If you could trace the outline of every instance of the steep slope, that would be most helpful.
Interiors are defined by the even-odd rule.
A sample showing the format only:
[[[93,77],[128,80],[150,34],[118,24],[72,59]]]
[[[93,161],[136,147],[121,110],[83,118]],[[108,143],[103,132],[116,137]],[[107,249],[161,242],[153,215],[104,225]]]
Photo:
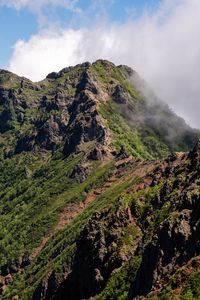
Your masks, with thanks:
[[[192,259],[200,255],[200,228],[199,193],[200,191],[199,186],[200,172],[199,168],[200,164],[200,143],[199,141],[195,147],[186,157],[182,156],[182,163],[175,168],[172,174],[168,175],[164,187],[158,197],[159,205],[168,205],[169,214],[166,220],[159,225],[155,230],[153,238],[147,245],[143,254],[142,262],[132,288],[132,296],[145,295],[149,293],[152,289],[157,287],[160,288],[179,267],[185,265]],[[197,294],[192,295],[194,299],[198,299],[200,295],[200,289]]]
[[[6,71],[1,71],[0,108],[0,130],[2,137],[9,137],[12,146],[8,155],[17,154],[23,151],[40,150],[53,151],[65,142],[64,152],[67,156],[74,151],[81,143],[94,140],[102,144],[115,146],[118,150],[121,145],[126,145],[128,150],[134,155],[147,158],[166,155],[170,151],[187,149],[192,146],[199,133],[187,126],[183,120],[178,117],[163,103],[152,97],[148,99],[140,94],[131,83],[134,77],[135,72],[125,66],[116,67],[112,63],[100,60],[92,65],[88,63],[64,69],[58,73],[50,73],[45,80],[36,84]]]
[[[190,259],[198,255],[198,232],[194,233],[191,226],[198,228],[197,206],[187,206],[183,200],[194,194],[197,200],[199,196],[199,148],[198,144],[190,154],[175,154],[166,159],[162,159],[174,151],[186,151],[195,144],[200,135],[199,131],[190,128],[164,104],[153,96],[149,97],[140,90],[141,81],[133,70],[125,66],[116,66],[108,61],[100,60],[93,64],[87,63],[63,69],[58,73],[53,72],[43,81],[35,83],[6,71],[0,71],[0,162],[2,171],[0,177],[0,247],[1,251],[0,264],[0,291],[3,299],[88,299],[92,297],[99,299],[126,299],[148,294],[160,284],[162,287],[170,281],[170,277],[176,268],[189,263]],[[166,263],[162,255],[152,266],[153,259],[147,260],[155,253],[165,253],[169,247],[162,244],[163,234],[171,230],[175,240],[181,228],[183,222],[187,235],[186,258],[182,252],[183,245],[173,244],[174,248]],[[148,264],[148,276],[143,278],[144,271]],[[194,252],[188,251],[194,243]],[[184,218],[181,214],[188,210]],[[140,287],[142,279],[145,283]]]
[[[87,299],[103,291],[96,299],[132,299],[139,295],[143,295],[150,299],[174,299],[174,289],[180,288],[176,299],[188,299],[190,293],[190,299],[199,299],[200,290],[195,284],[199,285],[200,226],[199,211],[199,174],[200,142],[188,155],[183,154],[172,157],[155,166],[145,183],[145,187],[140,185],[144,177],[139,184],[132,184],[130,188],[122,194],[113,208],[94,215],[83,230],[77,242],[77,248],[72,271],[61,286],[53,299]],[[183,272],[183,266],[187,270],[187,265],[191,265],[186,278],[182,275],[182,282],[179,278]],[[188,285],[192,287],[187,289],[187,278],[191,280]]]

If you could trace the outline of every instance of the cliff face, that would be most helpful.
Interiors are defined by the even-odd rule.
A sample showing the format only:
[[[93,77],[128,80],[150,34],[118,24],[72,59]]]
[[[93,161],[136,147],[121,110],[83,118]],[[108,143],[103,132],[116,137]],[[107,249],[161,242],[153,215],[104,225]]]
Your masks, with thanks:
[[[0,132],[3,137],[8,136],[13,139],[13,146],[8,155],[18,154],[25,151],[53,151],[62,145],[64,154],[68,156],[73,153],[85,142],[92,141],[105,145],[112,141],[119,149],[120,143],[124,142],[131,152],[137,156],[152,157],[165,155],[168,151],[188,149],[192,146],[199,133],[188,126],[165,105],[152,94],[150,99],[140,93],[131,82],[135,75],[134,71],[125,66],[116,67],[112,63],[100,60],[93,64],[86,63],[75,67],[66,68],[59,72],[49,74],[46,79],[38,83],[33,83],[27,79],[19,77],[6,71],[1,71],[0,102]]]
[[[165,187],[161,194],[161,199],[163,206],[166,201],[170,206],[170,213],[166,219],[156,229],[151,241],[146,246],[142,258],[142,262],[134,282],[131,289],[130,298],[136,297],[138,295],[146,295],[151,292],[153,288],[161,288],[163,284],[167,282],[171,274],[174,274],[177,269],[187,264],[192,258],[200,256],[200,244],[199,193],[199,183],[200,175],[199,164],[200,144],[198,142],[194,149],[184,158],[182,163],[176,167],[165,182]]]
[[[126,66],[116,66],[108,61],[100,60],[92,64],[86,63],[51,73],[43,81],[35,83],[6,71],[0,71],[0,163],[2,171],[0,177],[0,223],[2,229],[0,235],[0,293],[2,299],[31,299],[35,300],[66,299],[72,300],[89,299],[131,299],[141,296],[154,299],[169,297],[175,293],[179,299],[186,299],[190,292],[191,299],[198,299],[199,291],[194,288],[194,278],[198,278],[199,236],[199,164],[200,160],[199,131],[190,128],[151,92],[145,92],[148,88],[134,71]]]
[[[87,299],[95,295],[104,288],[113,271],[121,267],[124,261],[128,259],[124,254],[120,252],[116,242],[121,239],[123,235],[123,231],[129,226],[135,225],[131,213],[128,209],[118,209],[113,213],[109,210],[94,214],[93,216],[83,230],[77,242],[77,248],[74,259],[73,270],[59,288],[54,299]]]
[[[72,271],[58,289],[53,299],[89,299],[103,290],[97,299],[112,299],[113,295],[107,292],[107,287],[116,273],[120,274],[123,267],[140,256],[141,262],[138,269],[130,280],[130,286],[123,299],[134,299],[139,295],[160,299],[165,292],[164,287],[169,284],[172,277],[176,278],[177,271],[185,266],[195,259],[198,261],[200,253],[199,184],[200,175],[199,168],[199,159],[200,149],[199,142],[189,154],[180,154],[174,156],[154,167],[153,171],[144,178],[146,190],[151,189],[156,189],[156,193],[152,197],[145,210],[140,216],[137,211],[138,203],[144,202],[143,186],[141,182],[133,187],[138,191],[135,195],[136,200],[129,190],[122,197],[114,212],[104,211],[99,214],[94,214],[81,233],[77,243],[77,248]],[[179,293],[178,298],[184,298],[184,282],[179,284]],[[134,243],[125,239],[127,228],[129,228],[129,233],[134,239]],[[188,275],[195,273],[195,262]],[[133,200],[126,201],[127,193]],[[194,300],[199,298],[199,289],[196,298],[194,292]],[[123,246],[119,243],[123,240],[127,242]],[[128,253],[123,247],[130,247]],[[173,287],[168,296],[173,295]],[[131,274],[131,263],[128,268]],[[173,286],[178,288],[178,282]],[[144,164],[140,169],[145,169]],[[120,293],[116,299],[120,298]],[[123,207],[126,202],[126,208]]]

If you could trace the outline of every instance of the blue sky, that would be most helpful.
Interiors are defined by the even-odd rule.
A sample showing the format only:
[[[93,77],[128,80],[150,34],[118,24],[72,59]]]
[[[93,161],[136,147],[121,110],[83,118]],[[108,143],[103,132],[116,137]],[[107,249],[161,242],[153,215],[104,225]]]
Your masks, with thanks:
[[[200,120],[199,116],[200,106],[199,96],[200,92],[200,86],[199,82],[200,74],[200,0],[194,0],[0,0],[0,68],[7,69],[19,75],[24,76],[34,81],[42,80],[48,73],[86,61],[92,62],[100,58],[107,59],[117,64],[126,64],[136,70],[149,84],[153,88],[157,95],[169,104],[171,108],[192,125],[200,128]]]
[[[69,26],[73,28],[77,28],[81,26],[91,26],[95,19],[101,18],[104,12],[104,18],[107,18],[110,22],[123,23],[128,18],[137,18],[147,7],[152,11],[157,7],[160,2],[159,0],[125,0],[105,1],[96,1],[96,7],[92,7],[94,1],[88,0],[81,0],[77,2],[76,6],[84,12],[84,17],[75,12],[60,5],[44,5],[39,11],[34,11],[33,7],[21,5],[21,8],[17,8],[13,3],[21,2],[16,0],[8,2],[0,1],[0,68],[5,67],[12,53],[14,44],[19,40],[28,40],[33,35],[37,33],[40,27],[49,26],[49,22],[42,25],[39,19],[41,13],[53,23],[54,22],[58,23],[60,27],[65,27]]]
[[[18,39],[27,39],[33,34],[37,31],[37,24],[36,17],[30,12],[26,10],[18,11],[15,10],[10,8],[4,7],[0,7],[0,67],[3,67],[7,62],[12,51],[12,47]]]

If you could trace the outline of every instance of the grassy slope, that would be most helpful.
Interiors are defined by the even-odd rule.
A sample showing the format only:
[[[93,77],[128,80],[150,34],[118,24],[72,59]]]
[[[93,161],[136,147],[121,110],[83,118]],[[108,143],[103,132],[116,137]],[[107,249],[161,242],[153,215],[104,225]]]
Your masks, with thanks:
[[[19,280],[16,280],[13,287],[11,289],[11,293],[7,292],[3,299],[10,299],[10,297],[15,295],[16,291],[21,290],[20,299],[29,299],[28,297],[40,281],[52,268],[56,270],[62,278],[63,274],[63,267],[68,265],[73,257],[75,242],[76,238],[87,221],[91,216],[95,212],[104,208],[111,205],[113,201],[115,201],[123,190],[130,186],[131,182],[127,182],[121,183],[116,186],[112,187],[107,191],[99,197],[98,201],[93,203],[84,211],[73,220],[64,230],[60,232],[49,242],[36,260],[31,267],[28,267],[23,274],[19,276]],[[81,184],[76,184],[76,198],[70,200],[81,201],[81,193],[86,190],[90,190],[104,181],[112,165],[110,167],[106,166],[107,167],[97,169],[95,173],[87,180]],[[52,258],[53,253],[56,253],[58,249],[63,251],[54,258]],[[25,291],[23,289],[26,287],[28,282],[30,286],[30,279],[32,287]],[[70,188],[70,192],[74,195],[74,190]],[[47,265],[47,260],[49,262]]]
[[[43,158],[40,154],[36,157],[31,153],[22,153],[7,159],[3,158],[6,152],[12,151],[18,135],[33,131],[30,120],[40,114],[40,118],[47,117],[48,113],[42,109],[38,112],[37,108],[28,108],[25,113],[26,120],[21,127],[16,119],[12,120],[10,131],[1,136],[0,161],[1,168],[0,183],[0,224],[1,228],[0,239],[0,249],[1,253],[0,266],[7,264],[14,266],[27,251],[30,255],[41,242],[43,237],[58,223],[59,216],[64,207],[70,203],[84,201],[88,192],[99,186],[103,185],[110,173],[114,169],[113,162],[103,166],[93,161],[91,166],[92,172],[88,179],[82,183],[69,178],[70,173],[75,165],[83,159],[82,154],[64,159],[61,154],[62,144],[53,156],[45,154]],[[18,294],[22,300],[29,299],[40,282],[51,270],[55,269],[57,274],[62,278],[65,274],[65,268],[70,265],[75,249],[75,241],[81,230],[93,213],[104,208],[117,205],[121,194],[125,200],[123,204],[131,206],[136,201],[137,213],[139,222],[144,222],[147,212],[151,206],[151,200],[157,188],[130,195],[129,190],[135,183],[135,178],[129,179],[124,178],[124,182],[118,183],[101,194],[98,200],[92,203],[64,229],[56,234],[47,244],[33,263],[17,276],[12,285],[6,291],[3,299],[9,299]],[[169,153],[169,149],[163,141],[155,133],[148,131],[144,134],[141,128],[129,123],[119,111],[116,103],[111,100],[100,105],[99,110],[113,134],[113,144],[118,150],[123,144],[131,154],[142,159],[152,159],[158,157],[165,156]],[[136,262],[131,262],[131,266],[124,266],[121,274],[116,274],[108,283],[106,288],[99,297],[99,299],[126,299],[128,288],[140,261],[140,256]],[[134,109],[136,103],[143,100],[139,94],[117,68],[111,69],[110,73],[103,68],[100,61],[91,67],[101,86],[106,92],[108,82],[114,80],[122,85],[128,91],[132,98],[130,105]],[[48,102],[53,100],[51,93],[65,82],[66,78],[72,76],[72,81],[76,73],[80,71],[80,67],[55,80],[43,80],[44,89],[39,91],[25,90],[24,95],[29,102],[37,102],[44,93],[48,94]],[[155,213],[155,225],[160,222],[168,215],[168,207]],[[124,240],[121,244],[127,244],[130,239],[134,239],[134,232],[128,232],[129,238]],[[66,94],[74,95],[75,91],[73,85],[69,85]],[[48,115],[60,113],[52,110]],[[90,145],[86,146],[86,153],[90,150]],[[11,86],[18,88],[18,84]],[[151,227],[153,232],[154,222]],[[6,82],[6,87],[10,87]],[[138,197],[141,201],[137,202]]]
[[[65,269],[69,266],[72,260],[75,249],[75,241],[84,225],[94,212],[99,211],[107,207],[111,207],[115,211],[115,206],[130,207],[134,205],[137,207],[136,212],[138,218],[138,222],[142,225],[146,218],[146,214],[151,208],[151,200],[153,200],[155,194],[161,187],[161,185],[134,193],[130,193],[130,189],[141,180],[137,177],[127,177],[127,174],[132,171],[131,167],[130,170],[125,170],[125,178],[119,182],[108,188],[105,192],[101,194],[97,201],[92,203],[82,212],[63,230],[57,233],[48,243],[31,265],[24,270],[15,280],[13,285],[6,291],[5,296],[1,299],[10,299],[17,294],[20,296],[20,299],[30,299],[33,292],[37,286],[41,281],[50,271],[54,269],[58,277],[63,278]],[[128,291],[140,261],[139,256],[123,267],[119,274],[110,279],[106,288],[99,297],[99,299],[111,299],[113,296],[116,299],[126,299]],[[92,190],[103,183],[112,171],[114,167],[112,163],[103,167],[99,166],[91,177],[81,184],[75,184],[76,192],[76,198],[72,198],[71,201],[81,201],[82,196],[82,192]],[[130,229],[121,241],[119,247],[128,246],[133,247],[134,240],[138,238],[134,230]],[[146,240],[148,240],[155,224],[160,223],[165,218],[167,213],[164,208],[164,213],[158,215],[155,211],[155,219],[150,230],[147,234]],[[56,198],[59,203],[63,196],[63,193]],[[40,237],[35,234],[35,241],[40,241]],[[68,194],[66,191],[65,206],[68,201]],[[74,195],[73,187],[68,191]],[[56,214],[56,210],[50,212]],[[34,248],[34,244],[32,244],[32,251]],[[52,218],[52,214],[48,217]]]
[[[161,103],[154,103],[152,106],[145,102],[142,96],[131,83],[126,73],[121,67],[117,67],[107,62],[99,60],[92,65],[92,70],[102,89],[105,93],[109,93],[111,86],[120,85],[127,94],[127,104],[124,106],[113,101],[112,97],[106,101],[102,101],[99,107],[99,111],[105,120],[108,127],[113,132],[113,144],[118,150],[122,144],[126,147],[128,152],[137,157],[148,159],[153,159],[167,156],[170,152],[177,151],[186,151],[192,147],[193,147],[195,141],[200,137],[200,133],[190,128],[165,105]],[[160,115],[162,120],[156,125],[150,122],[144,122],[145,118],[150,117],[156,118]],[[183,135],[168,139],[168,134],[179,132]]]

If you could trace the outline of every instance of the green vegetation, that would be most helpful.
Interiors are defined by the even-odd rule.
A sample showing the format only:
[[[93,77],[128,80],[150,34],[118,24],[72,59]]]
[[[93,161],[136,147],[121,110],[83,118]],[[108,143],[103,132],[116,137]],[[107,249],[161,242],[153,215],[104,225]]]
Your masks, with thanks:
[[[159,299],[168,300],[199,300],[200,298],[200,291],[199,287],[200,285],[199,256],[196,256],[198,257],[192,259],[189,263],[189,265],[186,265],[180,268],[172,275],[170,277],[168,282],[162,290],[157,293],[153,296],[146,297],[148,298],[146,299],[153,300],[161,300]]]
[[[153,135],[151,136],[148,135],[147,138],[141,135],[137,127],[127,121],[120,113],[116,103],[111,100],[108,102],[100,104],[99,111],[102,116],[103,116],[107,123],[107,125],[113,134],[113,143],[115,147],[119,150],[122,145],[125,146],[127,151],[134,156],[141,158],[152,159],[158,157],[166,156],[168,152],[167,147]]]
[[[10,72],[4,70],[0,70],[0,86],[4,87],[5,88],[18,88],[20,87],[20,83],[23,78],[19,77],[16,75]],[[25,79],[28,81],[30,80]]]
[[[110,279],[102,293],[101,293],[97,296],[97,300],[108,300],[112,299],[119,300],[127,300],[128,298],[128,292],[134,279],[139,266],[141,261],[141,258],[136,256],[117,271],[115,273]]]
[[[97,213],[108,210],[114,217],[118,209],[127,210],[131,215],[131,222],[126,224],[114,243],[116,253],[123,256],[121,267],[115,270],[98,296],[97,300],[126,300],[133,281],[141,262],[143,250],[160,224],[170,216],[174,217],[172,201],[176,195],[178,188],[171,189],[164,201],[157,201],[164,184],[162,180],[156,186],[145,185],[144,174],[133,175],[136,168],[146,159],[151,165],[154,159],[165,157],[173,150],[187,149],[199,133],[193,131],[192,137],[189,136],[190,130],[178,140],[168,141],[166,127],[141,121],[137,116],[143,117],[161,114],[170,120],[176,118],[169,109],[160,105],[149,106],[120,67],[116,67],[111,63],[100,60],[90,66],[82,65],[64,69],[57,73],[53,73],[41,82],[35,83],[5,71],[0,72],[0,226],[0,268],[11,273],[14,280],[5,290],[2,300],[12,300],[17,294],[20,300],[30,300],[38,287],[53,272],[60,283],[71,269],[76,251],[76,243],[86,223]],[[197,287],[199,283],[199,272],[194,272],[184,284],[180,300],[192,299],[197,300],[200,296]],[[172,184],[186,181],[187,175],[183,166],[170,178]],[[124,106],[118,103],[113,95],[113,90],[118,84],[126,97]],[[124,162],[115,154],[123,147],[135,158],[129,163]],[[170,289],[174,286],[172,282],[162,291],[160,299],[167,299],[171,296]],[[188,200],[198,197],[200,188],[196,187],[192,190],[187,192]],[[31,260],[24,269],[21,263],[28,256]],[[64,150],[66,145],[75,150],[67,155]],[[107,227],[104,235],[111,236],[112,228]],[[182,123],[177,121],[172,127],[173,132]],[[102,136],[95,136],[96,132],[102,130]],[[102,160],[95,156],[95,151],[102,156]],[[70,215],[65,219],[66,210]],[[73,128],[78,136],[73,136]],[[130,261],[126,258],[130,254]]]
[[[63,274],[63,266],[67,267],[72,261],[75,249],[75,242],[81,230],[93,213],[101,210],[112,205],[112,203],[115,204],[120,194],[125,192],[132,184],[132,181],[127,181],[113,186],[100,196],[98,200],[92,203],[67,226],[66,229],[60,231],[50,240],[30,267],[26,268],[23,273],[19,275],[16,279],[12,288],[7,290],[4,297],[1,299],[10,299],[15,295],[15,291],[21,289],[20,299],[28,299],[37,286],[53,266],[53,268],[62,278]],[[71,198],[71,202],[77,199],[78,195],[81,195],[81,192],[87,189],[88,191],[92,188],[96,187],[100,183],[102,183],[102,178],[105,179],[109,171],[108,165],[102,169],[96,170],[96,172],[82,184],[76,184],[77,191],[76,193],[76,197]],[[27,291],[26,285],[33,285]],[[73,188],[70,193],[74,194]],[[56,256],[55,253],[61,253]],[[112,165],[110,165],[111,169]]]
[[[200,271],[195,271],[197,272],[192,272],[189,277],[189,279],[185,284],[183,288],[182,297],[181,295],[181,300],[191,299],[192,300],[196,300],[200,299],[200,287],[199,289],[200,283]]]

